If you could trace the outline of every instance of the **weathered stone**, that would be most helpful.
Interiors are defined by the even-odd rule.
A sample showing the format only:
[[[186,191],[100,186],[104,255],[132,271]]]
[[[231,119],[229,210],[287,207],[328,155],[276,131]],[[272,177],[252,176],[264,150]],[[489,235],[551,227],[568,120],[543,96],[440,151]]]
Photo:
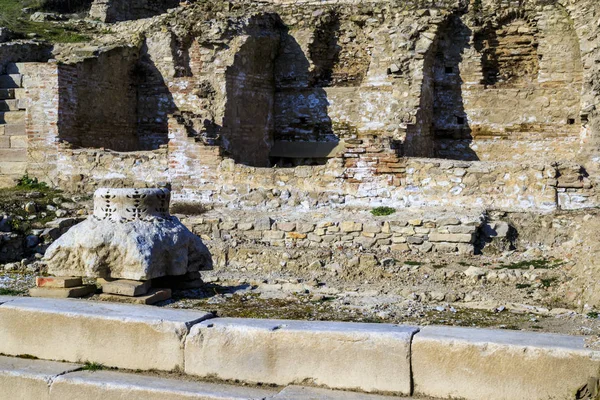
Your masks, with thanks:
[[[183,366],[183,351],[181,343],[191,325],[204,319],[211,318],[212,314],[200,311],[176,310],[154,307],[74,300],[39,299],[33,298],[17,298],[0,305],[0,353],[8,355],[17,355],[26,354],[43,359],[94,362],[113,367],[144,370],[153,369],[169,371]]]
[[[583,337],[498,330],[490,330],[452,327],[425,327],[413,338],[412,351],[412,361],[415,393],[442,398],[452,397],[476,400],[485,399],[495,400],[506,399],[568,399],[592,377],[598,378],[600,367],[600,359],[597,352],[586,349]]]
[[[472,243],[475,237],[471,234],[451,234],[431,233],[429,236],[429,241],[434,242],[439,242],[460,243]]]
[[[59,376],[69,372],[74,371],[82,367],[81,365],[66,363],[0,356],[0,389],[6,399],[41,400],[51,400],[49,383],[50,383]]]
[[[50,400],[83,399],[111,399],[152,400],[188,400],[192,399],[203,400],[257,400],[271,398],[277,391],[267,389],[237,386],[203,382],[197,382],[136,374],[111,371],[79,371],[57,377],[52,383]]]
[[[75,298],[84,297],[94,293],[97,289],[95,285],[87,285],[83,286],[79,286],[62,288],[56,287],[37,287],[29,289],[29,295],[32,297],[62,298]]]
[[[331,388],[350,388],[365,391],[385,391],[409,394],[411,389],[410,366],[410,338],[418,330],[412,327],[382,324],[361,324],[330,322],[314,322],[271,320],[233,319],[223,318],[195,325],[186,340],[185,373],[201,376],[213,376],[222,379],[237,379],[242,381],[271,383],[282,385],[309,380],[317,385],[325,385]]]
[[[100,278],[96,282],[101,285],[103,293],[110,294],[122,295],[127,296],[140,296],[146,294],[150,290],[151,286],[151,281],[136,281],[120,279],[118,280],[108,280]]]
[[[45,255],[49,274],[60,276],[80,276],[138,280],[145,280],[168,275],[182,275],[188,272],[208,269],[212,267],[210,253],[198,237],[193,234],[175,218],[168,215],[169,191],[162,189],[101,189],[95,192],[94,215],[71,229],[50,246]]]
[[[172,291],[168,288],[159,289],[151,289],[145,294],[134,297],[126,295],[120,295],[109,293],[103,293],[99,295],[99,299],[106,301],[135,304],[151,305],[162,301],[169,300],[172,295]]]
[[[352,221],[344,221],[340,223],[340,227],[341,231],[346,233],[353,232],[360,232],[362,229],[362,225],[363,224]]]
[[[36,287],[63,288],[69,288],[82,285],[82,277],[45,277],[37,276],[36,279]]]

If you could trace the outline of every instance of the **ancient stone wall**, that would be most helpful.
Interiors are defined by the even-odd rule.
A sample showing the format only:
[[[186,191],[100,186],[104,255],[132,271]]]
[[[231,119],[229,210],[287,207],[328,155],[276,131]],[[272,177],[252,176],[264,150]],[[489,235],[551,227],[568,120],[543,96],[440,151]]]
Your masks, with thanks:
[[[94,0],[91,5],[89,13],[89,18],[97,19],[106,22],[113,22],[137,19],[146,18],[166,12],[169,8],[173,8],[179,5],[179,0]]]

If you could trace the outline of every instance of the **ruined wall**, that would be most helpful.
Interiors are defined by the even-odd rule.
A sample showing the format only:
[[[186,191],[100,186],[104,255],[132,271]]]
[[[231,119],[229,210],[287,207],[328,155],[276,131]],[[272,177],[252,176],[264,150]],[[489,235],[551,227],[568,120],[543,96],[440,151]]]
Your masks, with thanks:
[[[136,89],[133,83],[133,71],[137,58],[137,48],[122,47],[107,51],[95,58],[89,58],[79,63],[60,67],[61,78],[59,82],[59,138],[75,147],[104,148],[119,151],[130,151],[139,149],[136,125],[136,97]]]
[[[145,18],[164,13],[169,9],[179,6],[179,0],[94,0],[90,8],[89,17],[93,19],[97,19],[104,22],[114,22]]]

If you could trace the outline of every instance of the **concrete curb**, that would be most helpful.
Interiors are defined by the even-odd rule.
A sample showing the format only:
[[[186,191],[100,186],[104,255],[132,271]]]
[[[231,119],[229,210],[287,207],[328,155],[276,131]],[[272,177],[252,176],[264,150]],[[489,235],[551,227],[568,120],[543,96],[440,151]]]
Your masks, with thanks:
[[[422,328],[412,341],[412,364],[415,393],[446,398],[510,400],[517,399],[539,400],[560,399],[575,399],[576,391],[588,382],[588,378],[597,379],[600,375],[600,352],[585,349],[584,337],[526,332],[434,326]]]
[[[407,394],[411,393],[410,341],[419,328],[386,324],[377,324],[333,322],[317,322],[223,318],[202,322],[193,327],[186,340],[185,359],[185,372],[192,375],[218,377],[222,379],[238,379],[251,382],[261,382],[283,385],[305,382],[336,389],[353,389],[367,392],[380,391]]]
[[[213,318],[211,313],[89,301],[0,297],[0,353],[8,355],[31,355],[41,359],[77,362],[94,362],[117,368],[148,370],[179,370],[191,375],[279,385],[309,384],[333,388],[409,395],[413,392],[434,397],[481,400],[548,399],[574,399],[576,391],[600,377],[600,352],[586,348],[584,337],[498,330],[449,327],[418,327],[378,324]],[[289,398],[300,396],[288,388]]]
[[[41,359],[58,360],[74,362],[95,362],[112,367],[147,370],[153,369],[170,371],[184,366],[183,353],[184,342],[191,326],[208,318],[213,318],[212,314],[200,311],[173,310],[132,305],[76,300],[43,299],[35,298],[16,298],[0,305],[0,353],[7,355],[30,355]]]

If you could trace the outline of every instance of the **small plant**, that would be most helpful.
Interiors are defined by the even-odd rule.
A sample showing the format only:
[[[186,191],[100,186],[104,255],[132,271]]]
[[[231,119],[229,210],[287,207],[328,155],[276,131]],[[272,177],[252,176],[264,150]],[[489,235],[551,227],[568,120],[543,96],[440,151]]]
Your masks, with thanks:
[[[591,319],[597,319],[599,315],[599,313],[595,311],[592,311],[587,313],[587,317]]]
[[[531,286],[531,284],[526,284],[518,283],[517,285],[516,283],[516,288],[519,289],[523,289],[530,288]]]
[[[44,190],[48,189],[47,183],[38,181],[38,179],[34,177],[34,178],[29,177],[29,176],[30,175],[26,174],[24,176],[19,179],[17,183],[17,187],[22,189],[37,190]]]
[[[505,268],[513,270],[522,269],[530,269],[531,266],[535,269],[551,269],[556,268],[562,265],[562,262],[558,261],[554,261],[545,259],[538,259],[536,260],[532,260],[522,261],[503,266]]]
[[[204,214],[207,210],[203,204],[198,202],[179,202],[171,205],[170,213],[174,214],[193,215],[199,215]]]
[[[557,282],[557,278],[544,278],[546,279],[541,279],[541,283],[544,288],[549,288],[556,280]]]
[[[418,266],[422,265],[422,263],[417,261],[404,261],[405,266],[406,265],[413,266]]]
[[[375,216],[387,216],[392,214],[396,212],[394,208],[382,206],[380,207],[376,207],[371,210],[371,214]]]
[[[95,362],[86,362],[82,368],[83,371],[89,371],[93,372],[103,370],[105,369],[105,366],[102,364]]]

